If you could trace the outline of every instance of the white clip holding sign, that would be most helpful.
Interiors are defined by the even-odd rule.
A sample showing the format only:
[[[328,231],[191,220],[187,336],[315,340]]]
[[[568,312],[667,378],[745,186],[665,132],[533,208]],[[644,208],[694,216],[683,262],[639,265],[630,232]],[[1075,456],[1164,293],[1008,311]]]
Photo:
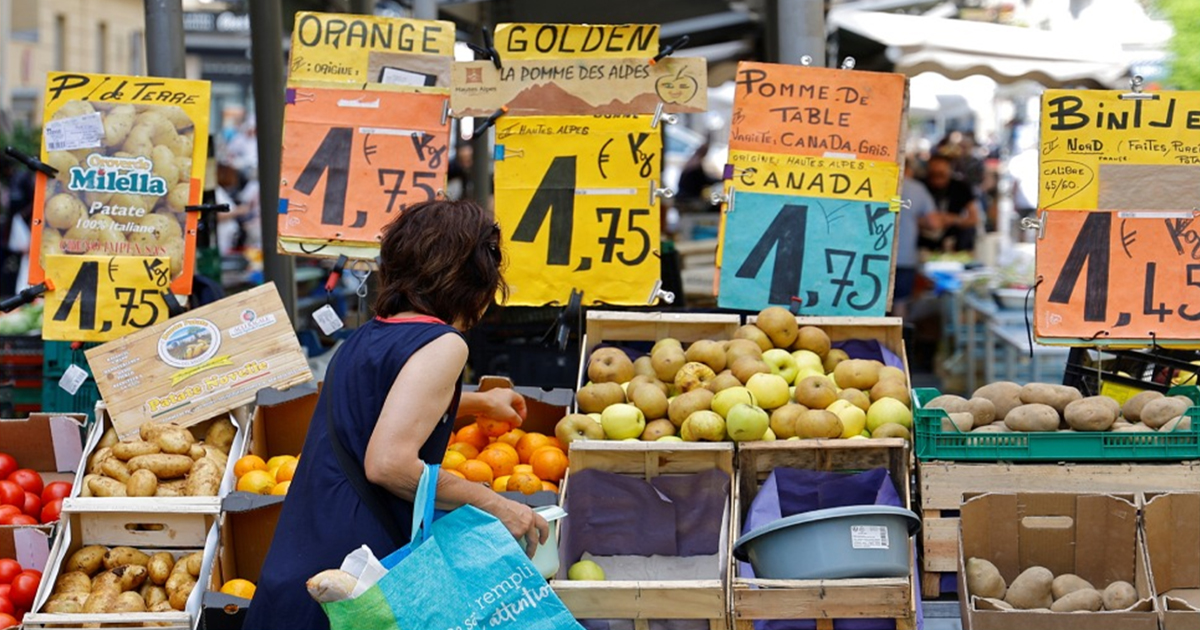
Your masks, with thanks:
[[[664,114],[664,103],[660,101],[656,106],[651,125],[652,128],[658,128],[660,121],[669,124],[677,124],[678,118],[673,114]]]
[[[1134,75],[1130,80],[1130,92],[1120,95],[1120,100],[1158,100],[1159,95],[1154,93],[1147,93],[1143,91],[1144,83],[1144,78],[1140,75]]]
[[[1038,218],[1030,217],[1021,218],[1020,225],[1022,229],[1031,230],[1036,230],[1038,234],[1037,238],[1040,240],[1044,239],[1046,220],[1045,211],[1043,210],[1038,214]]]
[[[647,300],[647,305],[654,305],[657,299],[662,299],[662,301],[668,304],[673,304],[675,300],[675,296],[674,292],[664,290],[662,287],[662,282],[660,278],[655,283]]]

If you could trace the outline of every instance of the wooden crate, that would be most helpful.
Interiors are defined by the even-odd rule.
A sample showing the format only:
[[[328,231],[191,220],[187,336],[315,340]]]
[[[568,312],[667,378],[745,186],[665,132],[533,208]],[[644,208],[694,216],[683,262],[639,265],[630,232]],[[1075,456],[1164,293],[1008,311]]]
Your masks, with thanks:
[[[565,558],[557,578],[550,581],[551,586],[577,619],[632,619],[636,630],[648,630],[652,619],[707,619],[711,630],[728,629],[728,599],[724,569],[720,569],[716,579],[641,581],[609,580],[601,582],[574,582],[564,579],[568,568]],[[586,469],[594,469],[648,479],[662,475],[682,475],[718,469],[729,474],[732,488],[734,451],[732,443],[671,443],[608,441],[585,442],[572,442],[568,475],[563,483],[561,497],[564,503],[570,488],[570,475]],[[727,536],[722,533],[719,567],[728,566]],[[724,515],[723,532],[728,531],[730,500]]]
[[[966,497],[992,492],[1011,492],[1018,489],[1022,492],[1137,494],[1148,492],[1193,491],[1200,487],[1200,463],[1192,462],[1161,464],[1090,464],[1074,463],[1052,464],[968,463],[943,461],[918,463],[918,485],[922,518],[922,593],[927,598],[940,597],[942,573],[954,574],[958,571],[959,523],[958,511]]]
[[[584,340],[581,344],[581,352],[578,383],[582,384],[587,381],[587,363],[593,350],[602,343],[625,346],[632,342],[647,342],[644,351],[648,352],[653,342],[668,337],[677,339],[685,344],[703,339],[720,340],[732,339],[734,334],[742,324],[740,314],[722,314],[649,312],[588,311]]]
[[[26,630],[54,629],[71,630],[96,627],[100,624],[128,627],[138,627],[148,623],[160,624],[169,630],[191,630],[199,617],[201,602],[217,543],[216,514],[206,514],[199,521],[191,515],[159,510],[153,513],[115,512],[63,514],[62,530],[52,549],[45,573],[35,598],[33,610],[24,620]],[[161,551],[169,552],[177,558],[202,550],[204,554],[201,573],[183,611],[156,613],[56,614],[42,612],[66,561],[74,552],[85,546],[94,544],[108,547],[131,546],[151,554]]]
[[[823,329],[834,343],[851,340],[875,340],[901,359],[906,378],[911,382],[903,336],[903,323],[901,318],[887,317],[862,318],[858,317],[812,317],[798,316],[796,320],[800,326],[814,326]],[[748,317],[748,323],[756,323],[757,316]]]
[[[753,630],[755,620],[788,619],[815,619],[819,630],[832,630],[835,619],[888,618],[895,620],[897,630],[916,629],[916,587],[912,575],[906,578],[821,580],[774,580],[740,577],[737,561],[730,562],[730,583],[732,619],[737,630]],[[782,467],[827,471],[857,471],[879,467],[887,467],[906,507],[910,505],[911,450],[907,441],[902,439],[874,440],[813,440],[739,443],[735,505],[730,547],[741,531],[742,521],[761,485],[775,468]]]

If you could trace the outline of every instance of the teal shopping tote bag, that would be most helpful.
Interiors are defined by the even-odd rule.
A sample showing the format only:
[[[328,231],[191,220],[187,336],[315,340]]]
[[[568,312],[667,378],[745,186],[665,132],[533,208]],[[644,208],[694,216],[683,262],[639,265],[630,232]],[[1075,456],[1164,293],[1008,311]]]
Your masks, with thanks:
[[[382,561],[389,572],[357,598],[321,604],[329,618],[332,630],[468,630],[478,628],[518,628],[522,630],[583,630],[549,586],[507,528],[496,517],[471,506],[462,506],[434,520],[437,466],[426,466],[414,502],[414,519],[410,543]]]

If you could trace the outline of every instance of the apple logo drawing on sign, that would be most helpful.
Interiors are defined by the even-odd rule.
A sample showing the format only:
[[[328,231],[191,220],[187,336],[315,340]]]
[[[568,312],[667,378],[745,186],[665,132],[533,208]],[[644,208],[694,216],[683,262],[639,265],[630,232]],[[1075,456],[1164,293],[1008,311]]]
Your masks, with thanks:
[[[684,104],[690,102],[698,92],[698,82],[696,78],[685,74],[687,68],[683,67],[674,75],[666,75],[657,80],[655,86],[656,93],[663,102],[669,104]]]

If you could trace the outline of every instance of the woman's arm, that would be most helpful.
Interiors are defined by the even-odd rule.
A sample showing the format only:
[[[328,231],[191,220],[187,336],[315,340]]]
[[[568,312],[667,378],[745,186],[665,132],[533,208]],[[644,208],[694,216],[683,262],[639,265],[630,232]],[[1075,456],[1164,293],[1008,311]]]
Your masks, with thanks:
[[[368,480],[409,501],[413,500],[424,467],[419,457],[419,451],[452,401],[456,386],[467,357],[467,345],[457,335],[444,335],[428,344],[412,356],[393,383],[367,447],[364,466]],[[525,540],[527,549],[531,553],[548,536],[548,524],[528,507],[502,497],[485,486],[442,472],[437,480],[437,505],[448,510],[468,503],[499,518],[516,538]]]
[[[523,396],[511,389],[505,388],[498,388],[483,392],[463,392],[457,414],[459,418],[475,416],[485,417],[508,422],[515,427],[520,426],[523,422],[527,414],[526,402]]]

